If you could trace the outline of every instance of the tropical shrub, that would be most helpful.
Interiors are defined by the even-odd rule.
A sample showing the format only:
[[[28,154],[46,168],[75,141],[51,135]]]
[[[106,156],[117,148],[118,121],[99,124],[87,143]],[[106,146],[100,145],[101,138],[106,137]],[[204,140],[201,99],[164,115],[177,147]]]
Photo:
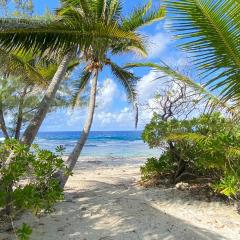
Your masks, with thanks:
[[[148,143],[150,148],[159,148],[162,150],[163,154],[159,159],[155,159],[155,165],[161,168],[156,172],[160,172],[165,174],[168,172],[171,177],[170,181],[174,183],[178,181],[182,174],[186,172],[193,172],[193,166],[194,168],[193,160],[194,150],[192,144],[185,140],[177,141],[173,141],[168,139],[169,135],[175,133],[179,131],[184,131],[190,132],[191,128],[187,121],[181,122],[177,120],[173,119],[167,121],[163,120],[160,116],[155,113],[151,121],[145,128],[142,135],[144,142]],[[149,168],[149,164],[154,161],[152,160],[148,161],[144,167],[142,167],[142,173],[147,169]],[[164,165],[162,162],[164,159]],[[147,175],[145,173],[145,178]]]
[[[164,173],[167,171],[171,174],[173,182],[179,181],[184,177],[189,176],[193,177],[206,176],[210,177],[214,183],[212,186],[214,190],[228,196],[237,198],[239,194],[240,172],[240,151],[239,147],[240,141],[240,129],[238,124],[227,118],[225,118],[219,113],[204,114],[199,117],[188,120],[174,120],[162,121],[156,113],[151,122],[146,127],[142,136],[143,140],[152,148],[160,147],[163,151],[163,155],[153,164],[153,159],[148,161],[141,169],[143,177],[150,177],[155,175],[151,173]],[[166,158],[168,163],[172,165],[172,168],[166,165]]]
[[[170,159],[169,155],[169,152],[166,152],[162,154],[159,159],[155,158],[156,157],[148,158],[147,161],[144,166],[141,167],[141,172],[143,181],[144,180],[151,179],[152,177],[156,177],[161,176],[161,175],[166,173],[166,174],[173,171],[173,163],[172,165]]]
[[[67,175],[68,172],[61,157],[47,150],[42,150],[36,145],[31,149],[15,140],[6,140],[0,144],[0,209],[2,213],[1,216],[5,215],[10,221],[17,215],[23,211],[30,210],[33,214],[38,215],[43,212],[51,212],[55,203],[63,198],[63,190],[60,185],[60,183],[52,176],[59,171],[64,171]],[[26,224],[15,232],[19,233],[20,239],[28,239],[27,236],[31,233],[31,229]],[[62,147],[57,147],[56,152],[61,155],[63,150]],[[12,152],[11,161],[9,159],[9,152]]]

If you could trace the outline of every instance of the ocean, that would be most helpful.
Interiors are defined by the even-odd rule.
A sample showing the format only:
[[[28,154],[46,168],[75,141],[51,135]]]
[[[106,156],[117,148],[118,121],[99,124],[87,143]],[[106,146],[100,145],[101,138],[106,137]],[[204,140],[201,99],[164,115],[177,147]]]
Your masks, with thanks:
[[[141,139],[141,131],[99,131],[93,132],[95,131],[91,132],[82,152],[81,156],[98,157],[124,158],[127,157],[145,157],[160,156],[160,150],[150,149]],[[74,146],[80,135],[80,132],[68,132],[40,132],[37,137],[35,141],[41,148],[46,149],[53,151],[57,146],[62,145],[65,149],[64,154],[67,155],[70,153]]]

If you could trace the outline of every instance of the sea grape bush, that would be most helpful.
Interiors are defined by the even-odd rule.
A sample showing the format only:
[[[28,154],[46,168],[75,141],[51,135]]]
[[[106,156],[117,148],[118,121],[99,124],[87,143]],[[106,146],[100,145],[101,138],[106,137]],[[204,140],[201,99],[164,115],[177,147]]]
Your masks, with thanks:
[[[191,173],[191,176],[210,176],[214,182],[213,189],[229,197],[238,198],[240,194],[240,125],[230,119],[222,117],[220,113],[215,113],[211,114],[204,114],[196,118],[188,120],[177,120],[173,119],[166,121],[162,121],[160,117],[156,113],[153,117],[151,121],[146,127],[142,135],[143,140],[152,148],[161,148],[164,154],[158,159],[149,158],[147,162],[141,169],[143,178],[152,178],[154,175],[168,172],[172,175],[174,180],[181,180],[181,176]],[[181,164],[181,169],[178,168]]]
[[[63,149],[61,146],[56,149],[57,155],[47,150],[42,150],[35,144],[31,149],[15,140],[6,140],[0,143],[0,208],[1,212],[11,219],[20,212],[26,210],[30,210],[33,214],[37,215],[43,212],[51,212],[55,203],[63,198],[63,190],[60,186],[59,182],[53,177],[54,173],[61,171],[69,175],[68,169],[65,167],[64,162],[61,156]],[[28,239],[28,235],[32,233],[29,227],[25,224],[17,232],[21,239]],[[12,155],[9,160],[9,154],[11,151]]]

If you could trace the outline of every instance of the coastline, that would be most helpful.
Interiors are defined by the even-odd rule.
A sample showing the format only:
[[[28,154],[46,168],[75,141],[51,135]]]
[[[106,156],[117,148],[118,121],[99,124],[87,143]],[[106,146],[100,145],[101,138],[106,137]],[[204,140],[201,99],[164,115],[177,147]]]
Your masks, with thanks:
[[[66,186],[65,193],[65,200],[56,206],[56,211],[49,216],[43,216],[39,219],[26,214],[20,222],[16,222],[16,226],[23,222],[30,222],[33,228],[33,234],[30,239],[37,240],[67,239],[86,240],[121,240],[126,239],[135,240],[158,240],[162,239],[171,240],[189,240],[193,239],[200,240],[233,240],[240,239],[240,217],[236,212],[233,206],[229,206],[220,202],[215,202],[199,201],[195,199],[187,193],[173,188],[151,188],[147,189],[142,187],[138,184],[140,177],[139,167],[145,162],[146,158],[112,158],[105,159],[101,157],[81,157],[72,176]],[[11,239],[9,235],[1,235],[0,239]]]

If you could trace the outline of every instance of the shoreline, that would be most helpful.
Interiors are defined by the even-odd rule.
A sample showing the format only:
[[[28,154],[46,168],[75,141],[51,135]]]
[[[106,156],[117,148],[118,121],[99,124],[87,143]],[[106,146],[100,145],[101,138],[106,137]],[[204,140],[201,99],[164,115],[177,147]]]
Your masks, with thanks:
[[[65,200],[56,205],[56,211],[49,216],[44,216],[38,219],[28,214],[24,214],[22,221],[16,222],[16,226],[22,222],[32,223],[33,231],[32,240],[66,240],[70,239],[83,240],[153,240],[224,240],[233,240],[240,239],[240,217],[235,211],[233,206],[229,206],[221,202],[215,202],[199,201],[195,199],[188,193],[172,188],[147,188],[141,187],[138,183],[140,176],[139,167],[145,162],[146,158],[124,158],[104,159],[100,157],[81,157],[77,165],[73,176],[70,177],[65,190]],[[0,239],[12,239],[7,235],[2,237],[0,232]]]

